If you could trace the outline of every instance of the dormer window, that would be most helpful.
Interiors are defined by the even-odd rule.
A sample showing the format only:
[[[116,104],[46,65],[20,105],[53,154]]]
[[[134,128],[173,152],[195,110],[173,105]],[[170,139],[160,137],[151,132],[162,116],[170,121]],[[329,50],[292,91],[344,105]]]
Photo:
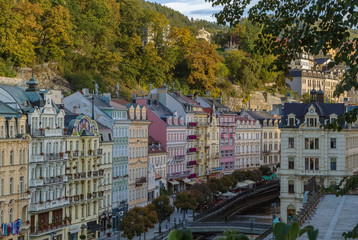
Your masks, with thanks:
[[[288,123],[289,128],[290,127],[294,127],[296,124],[295,119],[295,115],[293,114],[289,114],[288,117],[288,121],[287,119]]]
[[[307,117],[306,122],[307,120],[307,127],[317,127],[317,118],[315,117]]]
[[[336,121],[337,119],[337,115],[335,114],[331,114],[330,117],[330,123],[332,123]]]

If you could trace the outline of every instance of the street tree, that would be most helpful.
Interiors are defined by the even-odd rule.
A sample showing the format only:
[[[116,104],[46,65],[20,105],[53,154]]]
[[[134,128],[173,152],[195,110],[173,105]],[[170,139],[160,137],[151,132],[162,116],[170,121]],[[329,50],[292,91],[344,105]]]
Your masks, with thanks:
[[[179,208],[182,212],[183,210],[183,220],[185,220],[185,215],[188,210],[194,210],[196,206],[196,201],[194,196],[187,191],[183,191],[183,192],[178,193],[174,202],[175,207]]]
[[[197,189],[193,188],[191,188],[189,193],[194,197],[196,202],[199,205],[201,212],[203,208],[203,206],[206,202],[206,199],[202,192]],[[193,212],[193,217],[194,215],[194,210]]]
[[[145,234],[150,228],[154,228],[155,226],[154,224],[158,222],[158,218],[157,214],[154,210],[154,207],[151,205],[149,205],[145,207],[135,207],[128,211],[125,216],[122,220],[120,224],[120,229],[123,233],[122,236],[128,238],[128,239],[132,239],[136,236],[140,236],[144,233]],[[145,240],[145,236],[144,234],[144,238]]]
[[[156,212],[158,217],[159,227],[159,233],[161,233],[161,225],[163,221],[169,220],[174,211],[174,207],[170,205],[170,200],[168,196],[163,195],[158,197],[152,201],[152,207]]]

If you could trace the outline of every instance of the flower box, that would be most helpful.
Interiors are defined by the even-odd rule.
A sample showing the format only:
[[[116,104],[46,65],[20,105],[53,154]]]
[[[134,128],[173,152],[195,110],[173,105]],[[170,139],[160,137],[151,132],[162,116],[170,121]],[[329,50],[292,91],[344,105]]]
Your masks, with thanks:
[[[39,179],[43,180],[45,178],[42,176],[40,176]]]
[[[44,153],[42,152],[39,154],[42,156],[44,156]]]
[[[48,131],[50,128],[51,127],[47,127]]]
[[[65,155],[63,154],[65,153],[61,152],[59,153],[60,157],[63,157]]]

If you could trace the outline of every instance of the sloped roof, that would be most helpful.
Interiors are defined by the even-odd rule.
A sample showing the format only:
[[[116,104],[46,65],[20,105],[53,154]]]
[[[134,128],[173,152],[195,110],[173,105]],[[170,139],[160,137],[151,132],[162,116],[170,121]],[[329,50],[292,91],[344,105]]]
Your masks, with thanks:
[[[123,105],[124,106],[127,104],[131,103],[127,101],[122,99],[111,99],[111,103],[112,102]]]
[[[21,117],[22,114],[19,112],[10,107],[1,101],[0,102],[0,116],[11,117]]]
[[[277,119],[277,117],[272,116],[269,112],[265,111],[255,111],[247,110],[244,112],[247,112],[250,116],[256,120],[274,119]]]
[[[92,102],[92,97],[93,96],[94,100],[94,105],[100,108],[104,108],[113,109],[113,106],[110,105],[98,96],[99,95],[92,95],[90,96],[86,96],[87,99],[91,102]]]
[[[345,111],[345,107],[343,103],[285,103],[284,106],[283,114],[281,122],[281,127],[288,127],[288,115],[292,113],[296,116],[296,118],[300,120],[300,124],[304,123],[304,118],[310,106],[312,105],[314,106],[319,117],[319,120],[322,125],[326,119],[329,119],[331,114],[335,114],[338,116],[344,113]],[[299,127],[297,124],[295,127]],[[290,128],[294,126],[289,126]]]

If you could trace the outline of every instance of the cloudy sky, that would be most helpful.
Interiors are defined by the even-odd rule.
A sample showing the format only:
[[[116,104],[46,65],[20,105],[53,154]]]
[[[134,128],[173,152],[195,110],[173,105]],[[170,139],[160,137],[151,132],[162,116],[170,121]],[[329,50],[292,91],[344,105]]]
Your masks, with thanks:
[[[216,20],[212,15],[217,12],[219,12],[221,8],[219,7],[213,8],[211,4],[212,3],[205,2],[205,0],[146,0],[152,2],[156,2],[171,8],[180,12],[188,16],[189,18],[192,17],[195,19],[199,18],[200,19],[204,19],[210,21],[216,21]],[[259,0],[254,0],[251,2],[255,3]]]

